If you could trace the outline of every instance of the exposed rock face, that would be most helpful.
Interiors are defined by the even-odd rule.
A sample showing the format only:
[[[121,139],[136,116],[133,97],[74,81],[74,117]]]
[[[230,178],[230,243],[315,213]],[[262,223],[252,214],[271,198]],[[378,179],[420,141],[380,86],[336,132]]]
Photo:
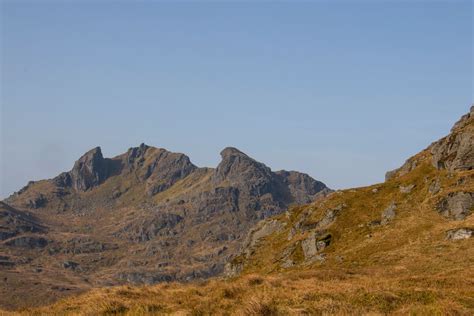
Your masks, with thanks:
[[[445,217],[454,220],[462,220],[471,214],[472,210],[474,207],[474,193],[470,192],[457,192],[455,193],[450,193],[438,203],[437,208],[439,213]]]
[[[306,174],[293,171],[283,171],[285,170],[276,172],[277,175],[281,177],[281,181],[288,186],[291,194],[294,198],[294,203],[299,204],[304,204],[309,203],[316,198],[317,195],[326,195],[332,191],[327,188],[326,185],[319,181],[317,181]]]
[[[466,239],[470,238],[474,236],[474,228],[458,228],[460,229],[455,229],[449,230],[446,234],[446,238],[449,240],[459,240]]]
[[[128,171],[136,171],[141,181],[146,181],[146,192],[150,197],[167,189],[179,180],[184,178],[194,171],[197,167],[191,163],[190,159],[186,155],[179,153],[173,153],[163,149],[153,148],[141,143],[141,146],[129,149],[124,158],[123,164]]]
[[[452,130],[450,135],[437,142],[432,145],[431,150],[433,157],[433,165],[439,169],[446,169],[450,171],[463,170],[472,170],[474,167],[474,130],[465,128],[472,120],[474,116],[474,105],[468,114],[462,117],[460,121],[456,123]]]
[[[70,173],[72,187],[78,191],[84,191],[97,186],[105,180],[109,174],[109,170],[107,162],[103,157],[100,147],[96,147],[85,154],[75,163],[73,168]],[[62,177],[57,182],[61,181],[67,183],[68,181]]]
[[[268,167],[261,163],[256,161],[237,149],[232,147],[228,147],[221,151],[222,162],[218,166],[213,177],[214,183],[219,183],[226,180],[235,185],[241,185],[243,181],[247,181],[255,185],[257,189],[262,189],[261,193],[266,193],[270,189],[265,187],[272,179],[272,172]]]
[[[150,219],[143,220],[139,222],[134,221],[126,226],[116,234],[117,236],[122,237],[122,236],[136,242],[145,242],[153,239],[160,234],[165,235],[169,234],[179,223],[183,221],[183,217],[179,215],[170,213],[164,213],[158,212]]]
[[[304,254],[305,260],[310,260],[312,259],[327,247],[330,245],[332,237],[330,234],[326,234],[318,232],[311,232],[309,236],[301,242],[302,249]]]

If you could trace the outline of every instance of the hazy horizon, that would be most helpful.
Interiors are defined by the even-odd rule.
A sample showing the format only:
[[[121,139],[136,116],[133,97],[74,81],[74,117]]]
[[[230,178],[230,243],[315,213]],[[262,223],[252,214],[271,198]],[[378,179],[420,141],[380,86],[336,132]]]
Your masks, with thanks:
[[[468,111],[473,101],[473,6],[471,1],[439,2],[428,3],[388,2],[331,3],[325,2],[286,3],[253,3],[89,2],[45,2],[41,3],[1,1],[1,62],[0,102],[1,108],[0,199],[16,191],[29,181],[50,178],[71,169],[74,161],[91,148],[101,146],[104,156],[112,157],[142,143],[186,154],[199,167],[216,167],[220,160],[219,151],[228,146],[235,147],[275,170],[295,170],[306,173],[335,189],[363,186],[383,181],[385,172],[400,166],[405,160],[447,134],[454,123]]]

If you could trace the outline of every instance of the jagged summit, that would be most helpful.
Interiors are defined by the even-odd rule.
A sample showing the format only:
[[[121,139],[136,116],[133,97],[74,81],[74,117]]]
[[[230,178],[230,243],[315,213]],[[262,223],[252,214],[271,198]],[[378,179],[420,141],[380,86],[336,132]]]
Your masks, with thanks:
[[[72,169],[69,174],[70,174],[72,186],[75,189],[79,191],[85,191],[100,184],[108,177],[109,173],[109,166],[104,158],[100,147],[96,147],[85,153],[74,165]]]
[[[217,167],[214,177],[214,181],[217,183],[227,180],[235,183],[239,186],[243,180],[243,182],[251,183],[257,186],[261,186],[272,181],[273,175],[270,168],[263,164],[257,161],[235,148],[231,147],[227,147],[221,152],[222,160]]]
[[[243,156],[248,157],[247,155],[238,149],[234,147],[225,147],[220,153],[222,159],[227,159],[232,156]]]

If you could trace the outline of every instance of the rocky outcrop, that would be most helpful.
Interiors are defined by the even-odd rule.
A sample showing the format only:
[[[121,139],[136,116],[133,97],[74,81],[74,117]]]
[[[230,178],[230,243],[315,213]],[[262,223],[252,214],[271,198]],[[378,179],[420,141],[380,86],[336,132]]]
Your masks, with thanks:
[[[390,181],[388,180],[392,179],[397,176],[403,176],[407,174],[416,168],[418,164],[418,161],[414,158],[409,158],[400,168],[390,171],[388,171],[385,175],[385,181]]]
[[[75,271],[80,269],[80,265],[77,263],[73,261],[67,261],[63,262],[63,268],[65,269],[69,269]]]
[[[130,148],[124,156],[122,162],[123,168],[129,172],[133,171],[137,174],[140,180],[146,182],[146,195],[152,196],[169,188],[176,182],[192,173],[197,167],[191,163],[190,158],[183,154],[170,152],[164,149],[151,147],[142,143],[139,147]]]
[[[471,170],[474,168],[474,130],[471,128],[467,128],[474,118],[474,106],[472,106],[470,111],[471,112],[462,117],[460,121],[456,123],[452,130],[450,135],[433,144],[431,147],[431,152],[433,156],[432,161],[434,166],[438,169],[446,169],[452,172],[454,171]]]
[[[100,147],[96,147],[86,153],[74,164],[73,169],[69,172],[70,180],[68,180],[66,175],[60,175],[60,178],[56,179],[56,182],[66,184],[70,182],[73,188],[78,191],[85,191],[97,186],[103,182],[108,176],[110,171],[109,169],[109,165],[103,156]]]
[[[396,205],[393,201],[382,213],[382,218],[380,224],[382,225],[386,225],[392,221],[395,218],[396,214],[395,209],[396,211]]]
[[[283,184],[288,187],[293,198],[294,204],[305,204],[309,203],[319,196],[324,196],[333,191],[328,189],[325,184],[321,182],[314,179],[306,174],[294,171],[286,171],[282,170],[275,173],[280,177]]]
[[[247,183],[251,185],[250,190],[256,195],[262,195],[272,191],[273,178],[274,176],[270,169],[262,163],[256,161],[237,149],[232,147],[228,147],[221,151],[222,160],[216,169],[213,178],[213,182],[218,185],[226,180],[231,185],[237,187],[244,187]]]
[[[256,227],[252,228],[248,234],[242,246],[243,255],[247,257],[252,253],[253,249],[261,239],[266,237],[274,233],[281,231],[285,227],[284,223],[282,223],[277,220],[266,220],[268,221],[263,221],[259,223]]]
[[[39,223],[37,218],[22,211],[16,209],[3,202],[0,202],[0,240],[5,240],[23,233],[42,233],[46,231],[45,227]]]
[[[19,236],[5,241],[5,245],[13,247],[30,248],[30,249],[37,248],[44,248],[48,243],[48,242],[45,238],[37,236]]]
[[[451,240],[457,240],[468,239],[474,236],[474,228],[465,227],[463,228],[459,228],[450,230],[446,232],[446,239]]]
[[[125,227],[121,229],[115,234],[117,237],[124,238],[131,240],[135,242],[144,242],[149,241],[160,235],[169,235],[174,228],[181,222],[183,221],[183,217],[179,215],[171,213],[165,213],[159,212],[150,218],[143,219],[139,222],[135,221],[126,225]]]
[[[445,217],[449,219],[456,220],[462,220],[469,216],[473,210],[474,206],[474,193],[470,192],[457,192],[449,194],[440,201],[437,205],[437,209],[440,214]]]
[[[311,232],[308,237],[301,242],[301,245],[305,259],[306,260],[311,260],[315,258],[319,254],[327,247],[330,245],[332,239],[332,235],[322,232]],[[318,257],[319,260],[323,257]]]

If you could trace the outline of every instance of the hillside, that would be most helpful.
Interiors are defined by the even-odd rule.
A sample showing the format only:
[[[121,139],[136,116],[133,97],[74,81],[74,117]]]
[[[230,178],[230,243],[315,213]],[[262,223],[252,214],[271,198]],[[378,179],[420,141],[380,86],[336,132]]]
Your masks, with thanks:
[[[400,168],[388,173],[386,182],[367,187],[338,191],[305,206],[290,207],[289,211],[262,221],[250,231],[238,255],[232,258],[226,267],[227,278],[187,284],[172,283],[141,287],[117,287],[93,290],[83,295],[61,301],[51,306],[25,311],[25,313],[128,313],[132,314],[149,313],[164,314],[171,313],[199,315],[210,314],[304,315],[311,314],[395,314],[404,315],[408,313],[427,315],[439,314],[472,315],[474,308],[474,221],[472,215],[474,204],[474,106],[457,124],[448,136],[430,145],[427,149],[412,157]]]
[[[221,152],[222,160],[216,168],[197,168],[186,155],[142,144],[114,158],[104,158],[100,147],[90,150],[76,161],[71,171],[63,173],[52,179],[32,182],[2,202],[0,225],[0,277],[3,281],[0,291],[0,307],[15,308],[39,305],[92,288],[123,284],[152,284],[164,281],[201,279],[220,274],[230,257],[235,255],[248,231],[259,220],[285,211],[290,205],[307,203],[330,192],[324,184],[302,173],[284,171],[274,172],[266,166],[234,148],[226,148]]]

